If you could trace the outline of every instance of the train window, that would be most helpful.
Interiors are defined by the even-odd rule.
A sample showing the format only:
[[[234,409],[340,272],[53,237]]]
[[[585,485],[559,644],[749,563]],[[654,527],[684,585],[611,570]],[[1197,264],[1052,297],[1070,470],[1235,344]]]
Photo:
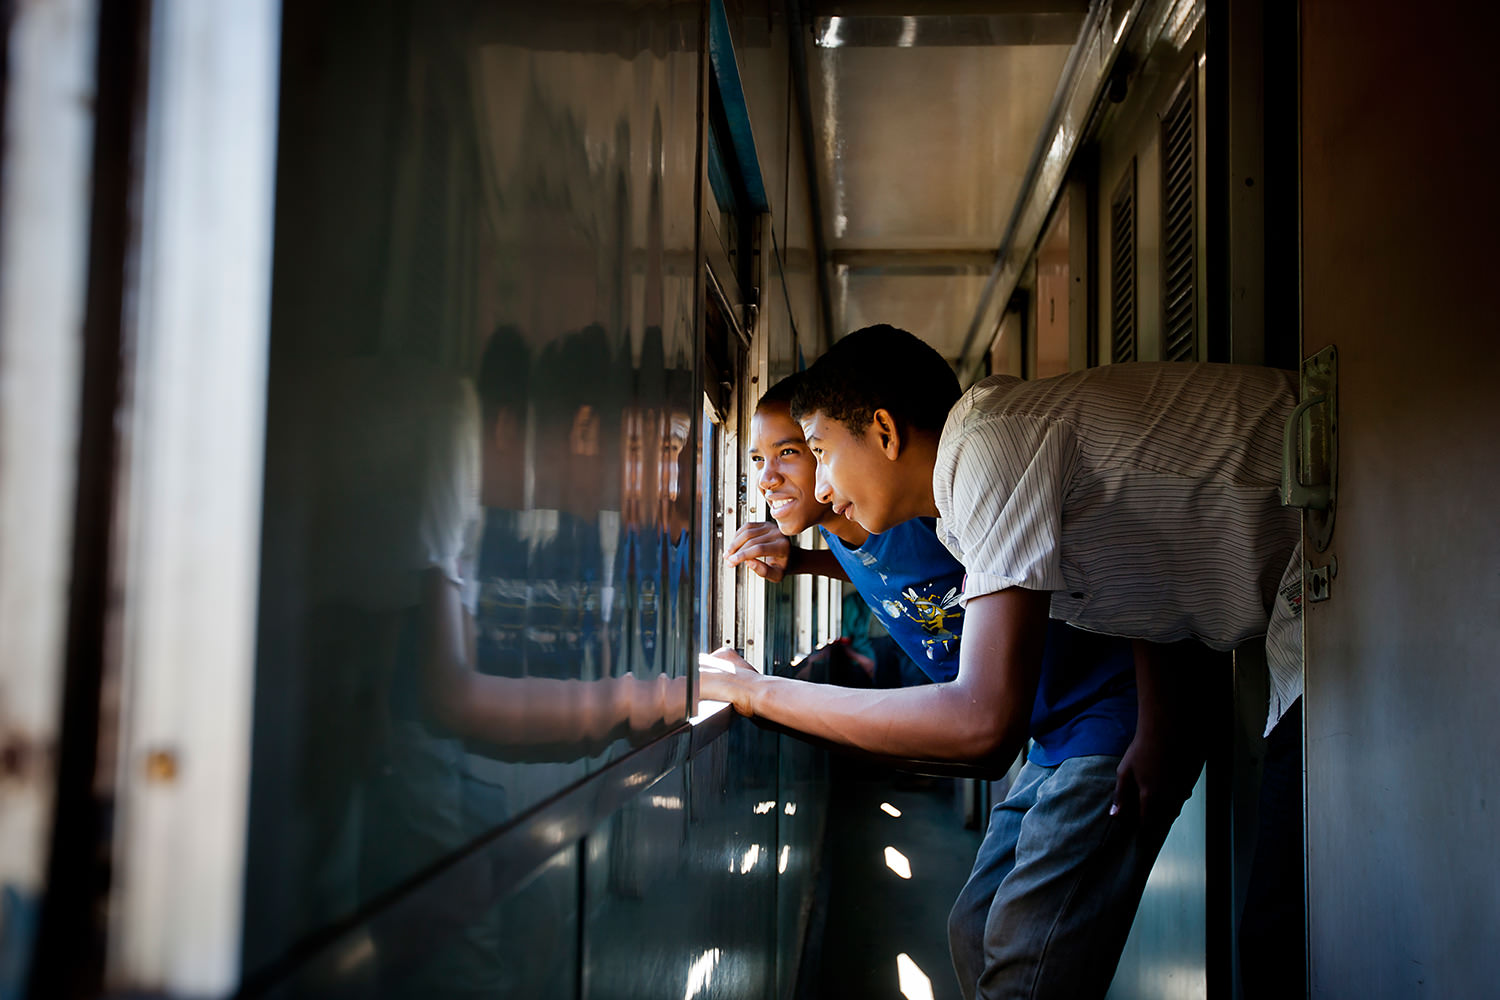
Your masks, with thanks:
[[[706,202],[708,221],[718,237],[707,246],[709,259],[722,286],[730,292],[729,302],[742,303],[751,301],[757,216],[770,210],[748,119],[747,105],[723,5],[712,3],[709,12],[709,49],[712,72],[708,73],[707,144],[707,172],[711,197]]]
[[[697,635],[694,564],[699,558],[693,429],[701,411],[699,292],[696,256],[701,53],[662,12],[611,7],[581,45],[558,48],[551,15],[505,18],[482,5],[365,6],[343,1],[286,7],[278,130],[266,448],[243,961],[250,976],[503,826],[530,822],[539,806],[637,747],[643,733],[613,695],[668,676],[668,710],[685,716]]]
[[[746,366],[750,338],[734,315],[726,289],[711,266],[707,272],[705,312],[704,397],[702,405],[703,457],[700,466],[701,542],[699,625],[700,649],[710,650],[726,643],[742,648],[745,634],[737,584],[743,571],[724,567],[721,557],[727,538],[737,529],[746,516],[746,492],[742,487],[743,467],[741,423],[744,389],[742,375]]]
[[[700,535],[698,596],[698,648],[703,652],[720,647],[726,634],[721,606],[722,592],[719,554],[723,551],[725,530],[722,483],[723,469],[733,458],[725,454],[723,420],[713,402],[705,395],[701,410],[700,421],[698,477],[703,491],[698,522]]]
[[[739,291],[751,288],[750,273],[753,257],[750,244],[753,233],[752,198],[746,189],[743,174],[734,156],[727,115],[716,75],[711,74],[707,168],[712,198],[708,200],[708,218],[718,244],[710,248],[712,257],[723,255],[716,274],[735,299],[743,298]]]
[[[815,614],[817,608],[815,588],[816,578],[806,574],[795,577],[796,650],[801,654],[812,650],[817,646],[816,637],[818,631]]]

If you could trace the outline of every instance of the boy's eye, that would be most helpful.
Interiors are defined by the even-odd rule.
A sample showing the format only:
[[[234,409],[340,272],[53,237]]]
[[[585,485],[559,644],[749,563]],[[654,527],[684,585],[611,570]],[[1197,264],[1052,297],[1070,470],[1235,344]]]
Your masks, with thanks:
[[[781,455],[782,457],[795,456],[800,454],[799,450],[793,447],[789,447],[782,450]]]

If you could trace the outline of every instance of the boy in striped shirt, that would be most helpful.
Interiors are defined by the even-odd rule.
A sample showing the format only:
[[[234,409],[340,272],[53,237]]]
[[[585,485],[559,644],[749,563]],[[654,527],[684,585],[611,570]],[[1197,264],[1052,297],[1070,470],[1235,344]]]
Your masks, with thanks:
[[[1204,660],[1265,633],[1273,677],[1271,725],[1300,692],[1298,517],[1278,503],[1280,430],[1295,401],[1291,375],[1264,369],[1209,365],[1124,365],[1031,382],[999,377],[983,380],[955,403],[952,372],[940,355],[908,332],[876,326],[848,335],[813,366],[791,404],[818,463],[816,497],[874,533],[915,517],[938,517],[938,535],[965,565],[965,631],[958,677],[948,684],[891,692],[828,691],[756,674],[724,650],[733,674],[703,673],[702,694],[815,735],[885,754],[925,758],[1010,760],[1024,743],[1048,617],[1135,640],[1139,717],[1136,735],[1119,763],[1105,810],[1138,820],[1143,831],[1164,835],[1201,768],[1206,691],[1215,671]],[[1007,933],[987,927],[980,996],[1003,987]],[[1083,992],[1103,994],[1108,978]],[[1035,964],[1041,948],[1025,950]]]

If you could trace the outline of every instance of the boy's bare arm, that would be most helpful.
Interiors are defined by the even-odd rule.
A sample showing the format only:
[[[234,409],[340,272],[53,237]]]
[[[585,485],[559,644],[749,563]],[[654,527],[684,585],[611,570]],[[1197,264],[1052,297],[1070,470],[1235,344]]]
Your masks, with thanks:
[[[948,683],[912,688],[885,690],[849,689],[757,674],[729,649],[716,652],[710,660],[735,666],[734,672],[717,672],[709,661],[699,673],[702,698],[730,702],[743,714],[762,717],[810,735],[885,755],[932,760],[997,761],[1013,759],[1026,740],[1041,664],[1050,594],[1014,588],[970,600],[967,606],[958,678]]]
[[[1213,672],[1201,661],[1205,651],[1194,642],[1163,645],[1135,639],[1134,644],[1138,707],[1136,734],[1118,766],[1115,798],[1111,811],[1140,821],[1145,827],[1170,825],[1187,799],[1203,765],[1207,731],[1214,707],[1211,697]]]
[[[474,668],[474,626],[461,602],[458,585],[438,571],[431,569],[423,575],[421,688],[426,710],[453,734],[503,748],[550,748],[559,752],[557,759],[571,759],[585,752],[594,753],[615,739],[676,724],[686,718],[687,678],[625,676],[592,680],[497,677],[478,673]]]

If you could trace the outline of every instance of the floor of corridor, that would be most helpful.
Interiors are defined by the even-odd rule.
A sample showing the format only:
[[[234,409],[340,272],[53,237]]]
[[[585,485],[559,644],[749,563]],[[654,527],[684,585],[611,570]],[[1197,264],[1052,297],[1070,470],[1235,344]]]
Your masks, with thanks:
[[[801,1000],[957,1000],[960,996],[947,951],[946,921],[949,908],[968,875],[982,833],[963,828],[956,780],[914,777],[837,758],[832,763],[829,815],[822,884],[812,922]],[[902,867],[909,866],[909,878],[903,877]]]

